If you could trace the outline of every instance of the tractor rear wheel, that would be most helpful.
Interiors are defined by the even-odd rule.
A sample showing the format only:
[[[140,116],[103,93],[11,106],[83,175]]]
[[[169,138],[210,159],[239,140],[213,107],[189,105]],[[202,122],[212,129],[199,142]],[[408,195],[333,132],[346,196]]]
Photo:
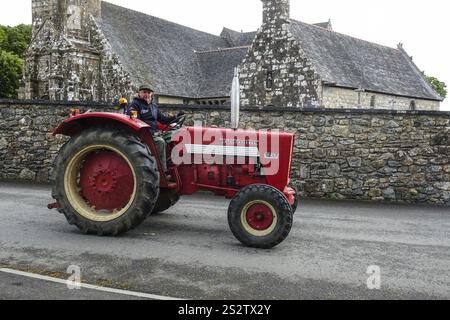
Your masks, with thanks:
[[[120,130],[101,127],[86,130],[71,138],[60,151],[55,161],[54,175],[53,198],[59,203],[59,211],[65,215],[69,223],[77,226],[83,233],[104,236],[116,236],[134,228],[144,221],[149,212],[153,210],[159,194],[159,173],[156,166],[156,162],[146,145],[141,142],[135,135]]]
[[[247,246],[256,248],[269,249],[275,247],[286,239],[289,234],[292,227],[293,219],[292,209],[288,201],[282,192],[268,185],[251,185],[241,190],[230,203],[228,214],[228,220],[230,228],[237,239]]]
[[[152,212],[151,213],[152,215],[156,215],[162,213],[167,210],[178,202],[180,198],[179,194],[171,190],[161,190],[158,199],[154,208]]]

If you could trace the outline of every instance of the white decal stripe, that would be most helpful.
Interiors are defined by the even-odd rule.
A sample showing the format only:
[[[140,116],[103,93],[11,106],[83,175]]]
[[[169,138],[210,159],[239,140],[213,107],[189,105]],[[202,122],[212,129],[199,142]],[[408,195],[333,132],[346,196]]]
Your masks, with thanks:
[[[228,156],[251,157],[260,157],[259,151],[257,147],[242,147],[232,146],[210,145],[186,144],[186,149],[189,154],[215,155],[224,156]]]

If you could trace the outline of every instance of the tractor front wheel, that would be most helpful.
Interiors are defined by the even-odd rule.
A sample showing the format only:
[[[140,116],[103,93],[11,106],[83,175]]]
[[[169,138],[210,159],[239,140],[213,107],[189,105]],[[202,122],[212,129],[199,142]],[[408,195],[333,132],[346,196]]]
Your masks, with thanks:
[[[288,201],[282,192],[268,185],[251,185],[241,190],[230,203],[228,214],[228,220],[230,228],[236,238],[246,246],[257,248],[268,249],[275,247],[286,239],[289,234],[292,227],[293,219],[292,209]]]
[[[96,234],[100,236],[116,236],[134,228],[144,221],[148,214],[153,210],[159,194],[159,175],[154,158],[146,145],[141,142],[135,135],[115,129],[101,127],[89,129],[70,139],[60,151],[55,161],[54,175],[53,198],[59,203],[59,211],[65,215],[69,223],[77,226],[83,233]]]

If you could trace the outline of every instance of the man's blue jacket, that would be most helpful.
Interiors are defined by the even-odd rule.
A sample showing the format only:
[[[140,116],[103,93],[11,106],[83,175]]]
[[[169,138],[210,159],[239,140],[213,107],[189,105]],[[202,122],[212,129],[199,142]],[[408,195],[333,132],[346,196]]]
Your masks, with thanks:
[[[134,98],[134,99],[128,108],[127,113],[129,116],[131,113],[131,111],[138,111],[138,119],[139,119],[150,125],[152,132],[159,132],[157,122],[168,125],[174,118],[165,116],[159,109],[156,103],[151,102],[149,105],[144,99],[138,98]]]

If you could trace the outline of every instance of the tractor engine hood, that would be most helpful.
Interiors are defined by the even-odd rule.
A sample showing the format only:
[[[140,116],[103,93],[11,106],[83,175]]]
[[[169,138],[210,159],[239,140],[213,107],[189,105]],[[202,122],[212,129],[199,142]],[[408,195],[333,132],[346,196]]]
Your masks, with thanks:
[[[263,174],[273,181],[274,185],[286,186],[289,181],[294,142],[294,134],[290,133],[285,133],[273,130],[268,131],[264,130],[255,131],[251,130],[241,130],[195,127],[188,127],[180,130],[174,134],[173,139],[177,144],[172,153],[172,160],[179,161],[177,164],[187,164],[194,159],[196,164],[217,164],[234,165],[248,162],[249,159],[261,165]],[[178,156],[183,154],[183,160]]]

